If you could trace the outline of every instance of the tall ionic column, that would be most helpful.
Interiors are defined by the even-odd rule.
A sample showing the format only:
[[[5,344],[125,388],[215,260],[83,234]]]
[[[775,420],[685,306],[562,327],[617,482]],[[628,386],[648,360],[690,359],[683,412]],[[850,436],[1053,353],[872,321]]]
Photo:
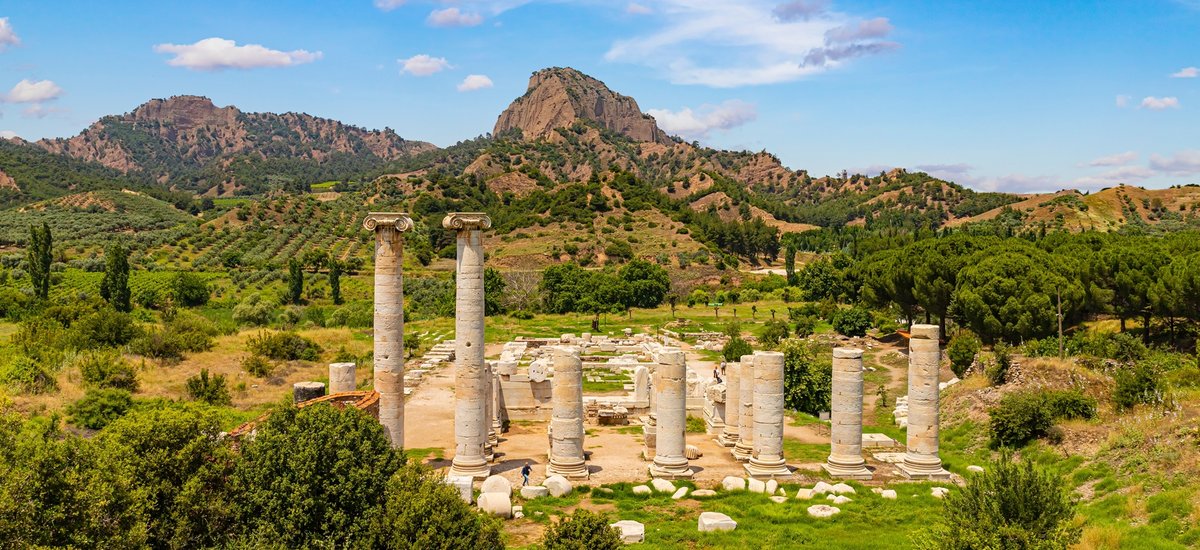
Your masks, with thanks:
[[[685,454],[686,410],[686,366],[684,353],[676,348],[668,348],[659,353],[656,375],[657,440],[653,463],[648,467],[652,477],[671,479],[690,479],[693,474]]]
[[[498,445],[499,441],[498,436],[503,431],[502,416],[501,389],[501,380],[499,374],[495,373],[494,367],[491,380],[492,384],[491,389],[491,419],[492,425],[490,434],[494,434],[496,439],[494,444]]]
[[[872,472],[866,468],[862,453],[863,373],[863,353],[862,349],[844,348],[834,348],[832,362],[831,431],[831,452],[823,468],[834,478],[868,480],[872,478]]]
[[[443,221],[443,227],[457,231],[457,242],[455,351],[455,429],[456,451],[448,476],[485,478],[491,473],[485,457],[485,448],[491,422],[487,415],[487,403],[490,399],[484,372],[484,294],[483,277],[484,269],[483,230],[491,226],[490,218],[484,213],[449,213]]]
[[[485,459],[490,462],[493,462],[495,458],[495,448],[498,443],[498,437],[493,428],[492,420],[493,416],[493,372],[490,362],[485,361],[483,373],[483,382],[485,413],[484,415],[486,428],[485,449]]]
[[[374,321],[373,325],[374,367],[374,388],[379,394],[379,420],[386,432],[393,447],[398,448],[404,445],[404,388],[403,377],[404,357],[403,334],[403,242],[402,233],[413,228],[413,222],[406,213],[370,212],[364,221],[364,228],[375,233],[374,278]]]
[[[584,438],[584,414],[582,388],[582,362],[577,348],[555,347],[552,351],[554,374],[552,381],[552,417],[550,425],[551,445],[547,476],[560,475],[569,478],[580,479],[588,477],[588,470],[585,464],[583,444]]]
[[[725,381],[726,389],[725,425],[722,433],[716,441],[724,447],[734,448],[739,438],[741,401],[741,362],[727,363]]]
[[[784,394],[784,378],[785,356],[779,352],[762,352],[754,356],[754,394],[753,398],[754,424],[753,452],[745,468],[749,476],[757,478],[774,478],[791,476],[791,471],[787,468],[783,455]]]
[[[909,351],[907,449],[903,462],[897,466],[901,473],[910,479],[949,479],[949,473],[943,469],[939,455],[939,403],[940,331],[937,325],[920,324],[912,326]]]
[[[738,430],[739,436],[731,452],[734,458],[740,462],[748,461],[753,453],[754,421],[753,403],[754,393],[754,355],[743,355],[740,359],[739,403],[739,425]]]

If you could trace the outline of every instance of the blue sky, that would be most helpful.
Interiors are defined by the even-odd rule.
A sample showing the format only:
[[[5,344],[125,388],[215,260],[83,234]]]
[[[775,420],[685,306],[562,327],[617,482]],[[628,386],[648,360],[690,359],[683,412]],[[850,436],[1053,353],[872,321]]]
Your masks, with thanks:
[[[771,151],[788,166],[819,175],[847,170],[874,173],[893,166],[921,169],[978,189],[1021,192],[1103,187],[1122,182],[1153,187],[1200,182],[1200,0],[947,2],[802,0],[475,1],[341,0],[337,2],[205,1],[56,2],[48,0],[0,4],[0,132],[29,139],[73,135],[102,115],[126,112],[150,98],[196,93],[247,111],[301,111],[370,128],[393,127],[401,136],[446,145],[490,131],[501,109],[524,92],[530,72],[547,66],[572,66],[635,98],[668,131],[715,147]]]

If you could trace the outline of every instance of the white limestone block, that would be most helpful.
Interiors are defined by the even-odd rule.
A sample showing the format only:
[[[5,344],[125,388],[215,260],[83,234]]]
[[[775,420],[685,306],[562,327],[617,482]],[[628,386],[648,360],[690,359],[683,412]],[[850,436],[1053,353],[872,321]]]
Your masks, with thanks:
[[[845,483],[838,483],[832,486],[832,492],[836,494],[854,494],[856,493],[855,489],[851,486]]]
[[[533,499],[547,496],[549,492],[548,488],[543,486],[522,486],[520,489],[520,494],[522,498],[529,499]]]
[[[622,520],[609,525],[612,527],[617,528],[620,532],[621,541],[625,544],[632,544],[644,542],[645,528],[643,524],[632,520]]]
[[[967,467],[967,471],[974,473],[982,473],[984,472],[984,468],[980,466],[976,465],[970,465]]]
[[[512,515],[513,519],[519,519],[524,517],[523,506],[512,506]]]
[[[671,498],[674,500],[678,500],[686,496],[689,490],[689,487],[681,487],[673,493]]]
[[[491,475],[484,480],[481,485],[481,493],[502,493],[511,498],[512,490],[512,485],[509,480],[499,475]]]
[[[833,492],[833,486],[823,481],[820,481],[815,484],[811,491],[813,495],[825,494]]]
[[[837,495],[828,495],[827,499],[838,505],[853,501],[848,497]]]
[[[808,507],[807,511],[810,516],[817,518],[827,518],[841,512],[839,508],[822,504],[819,504]]]
[[[551,496],[560,497],[570,493],[573,489],[571,482],[561,475],[554,475],[545,479],[542,484],[548,491]]]
[[[896,500],[897,498],[897,491],[888,489],[890,490],[883,490],[880,492],[880,496],[885,499]]]
[[[652,493],[652,491],[650,487],[646,485],[633,486],[632,490],[633,494],[638,495],[648,495]]]
[[[655,491],[665,493],[673,493],[676,491],[676,487],[669,480],[663,479],[652,479],[651,484]]]
[[[472,485],[473,479],[469,477],[459,476],[449,476],[443,481],[448,485],[453,486],[459,493],[460,498],[468,504],[472,503],[473,497],[473,492]]]
[[[813,496],[813,489],[799,488],[795,497],[796,499],[801,500],[811,500]]]
[[[936,498],[941,499],[945,497],[950,491],[950,489],[943,487],[931,487],[931,495]]]
[[[765,490],[766,494],[770,495],[774,495],[778,489],[778,482],[774,479],[769,479],[765,484]]]
[[[725,490],[729,491],[746,490],[746,483],[744,479],[732,476],[726,476],[722,482],[722,486]]]
[[[785,496],[770,496],[769,499],[770,500],[774,502],[782,504],[783,503],[787,501],[787,497]]]
[[[502,492],[490,493],[485,493],[481,494],[478,500],[478,507],[487,513],[504,518],[512,518],[512,508],[510,495]]]
[[[698,528],[699,532],[730,531],[736,529],[737,523],[731,518],[725,514],[714,512],[702,512],[698,520]]]
[[[691,493],[693,497],[711,497],[716,495],[717,493],[716,491],[708,489],[699,489]]]

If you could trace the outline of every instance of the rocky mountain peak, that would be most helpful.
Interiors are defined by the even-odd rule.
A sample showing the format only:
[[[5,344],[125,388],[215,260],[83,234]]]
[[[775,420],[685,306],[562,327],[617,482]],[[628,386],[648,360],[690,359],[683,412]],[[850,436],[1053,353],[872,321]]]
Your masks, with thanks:
[[[515,128],[520,129],[526,139],[535,139],[548,136],[554,129],[568,127],[580,119],[590,120],[639,142],[669,143],[671,139],[658,128],[654,118],[642,112],[633,98],[613,92],[603,82],[571,68],[554,67],[537,71],[531,76],[526,93],[512,102],[499,117],[493,133],[498,134]]]
[[[219,108],[208,97],[191,95],[181,95],[163,99],[152,99],[139,106],[125,117],[129,121],[153,121],[166,123],[180,130],[186,130],[205,125],[224,126],[233,124],[240,112],[237,108],[231,106]]]

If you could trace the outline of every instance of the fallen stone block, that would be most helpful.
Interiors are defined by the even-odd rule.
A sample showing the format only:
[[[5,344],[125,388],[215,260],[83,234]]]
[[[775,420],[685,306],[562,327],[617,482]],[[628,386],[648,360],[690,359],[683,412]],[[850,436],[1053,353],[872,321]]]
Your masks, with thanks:
[[[633,486],[632,490],[633,494],[638,495],[648,495],[652,493],[652,491],[650,487],[646,485]]]
[[[632,544],[644,542],[645,528],[643,524],[632,520],[622,520],[609,525],[612,527],[617,528],[620,532],[621,541],[625,544]]]
[[[523,486],[520,490],[521,497],[527,499],[532,499],[546,497],[549,493],[548,488],[543,486]]]
[[[796,499],[803,500],[808,500],[812,499],[813,495],[813,489],[799,488],[795,497]]]
[[[821,481],[815,484],[811,491],[813,495],[825,494],[833,492],[833,486],[825,482]]]
[[[808,507],[807,511],[810,516],[817,518],[827,518],[841,512],[839,508],[822,504],[819,504]]]
[[[489,514],[508,519],[512,517],[512,508],[510,495],[502,492],[497,492],[493,493],[482,493],[477,502],[479,508]]]
[[[482,482],[480,489],[481,493],[504,493],[506,496],[511,497],[512,491],[512,485],[509,480],[499,475],[491,475]]]
[[[897,498],[897,492],[894,490],[883,490],[880,494],[881,497],[885,499],[896,500]]]
[[[728,516],[724,514],[715,512],[704,512],[700,514],[698,521],[698,532],[730,531],[736,529],[737,523]]]
[[[570,493],[573,489],[572,484],[564,477],[560,475],[554,475],[545,479],[542,483],[543,487],[547,488],[550,495],[556,497],[560,497]]]
[[[723,479],[722,484],[723,489],[729,491],[746,490],[746,482],[743,478],[731,476],[728,476]]]
[[[950,491],[950,489],[942,487],[931,487],[931,495],[937,498],[941,499],[945,497]]]
[[[716,496],[717,492],[713,490],[705,489],[700,489],[695,491],[690,494],[694,497],[709,497]]]
[[[677,490],[673,483],[668,480],[662,479],[652,479],[651,484],[655,491],[665,493],[673,493]]]
[[[970,465],[967,467],[967,471],[974,473],[982,473],[984,472],[984,468],[980,466],[976,465]]]
[[[765,490],[766,494],[771,495],[775,495],[779,488],[778,483],[775,479],[769,479],[765,484]]]
[[[472,503],[473,497],[472,478],[463,476],[452,476],[445,478],[444,482],[457,490],[461,499],[468,504]]]
[[[854,494],[856,493],[855,489],[851,486],[847,484],[843,483],[838,483],[832,486],[832,492],[836,494]]]
[[[698,459],[704,455],[699,448],[693,445],[685,445],[685,457],[689,460],[694,460]]]
[[[512,515],[513,519],[519,519],[524,517],[523,510],[523,506],[512,506]]]
[[[787,497],[785,496],[770,496],[769,499],[770,500],[774,502],[782,504],[783,503],[787,501]]]
[[[688,494],[689,488],[687,487],[681,487],[673,493],[671,498],[675,500],[681,499]]]
[[[827,499],[838,505],[847,503],[852,501],[850,498],[840,495],[828,495]]]
[[[747,488],[750,492],[759,493],[766,493],[766,486],[765,482],[750,477],[747,481]]]

